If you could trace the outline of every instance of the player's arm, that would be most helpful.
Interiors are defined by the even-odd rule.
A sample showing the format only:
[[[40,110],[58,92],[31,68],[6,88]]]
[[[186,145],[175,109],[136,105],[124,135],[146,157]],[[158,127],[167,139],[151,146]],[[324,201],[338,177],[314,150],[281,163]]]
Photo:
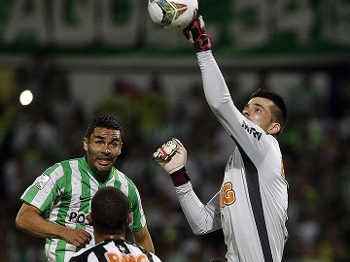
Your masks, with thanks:
[[[26,233],[36,237],[43,238],[55,238],[62,239],[78,247],[83,247],[90,242],[91,238],[90,234],[84,230],[80,229],[71,229],[48,221],[43,218],[41,211],[37,208],[24,202],[18,213],[16,217],[16,228]]]
[[[191,182],[185,167],[187,160],[187,151],[180,141],[176,139],[172,139],[172,140],[162,145],[153,155],[153,159],[159,163],[165,170],[169,174],[176,189],[176,192],[182,208],[188,222],[193,232],[199,235],[214,231],[221,228],[220,217],[219,198],[219,194],[216,194],[205,206],[200,200],[193,190]]]
[[[234,103],[222,73],[211,51],[211,36],[206,31],[204,21],[202,16],[198,15],[191,26],[190,26],[183,31],[185,35],[193,44],[195,48],[202,77],[204,93],[209,106],[220,122],[237,144],[250,156],[254,153],[254,159],[257,161],[261,160],[265,157],[265,153],[271,144],[266,138],[266,135],[262,128],[252,122],[243,116],[240,110],[237,109]],[[262,153],[258,159],[256,154],[257,150]]]
[[[154,247],[152,239],[148,229],[141,201],[140,195],[136,186],[132,180],[128,179],[129,181],[129,192],[128,197],[131,204],[131,210],[133,215],[132,224],[130,225],[130,229],[132,233],[135,244],[141,246],[150,252],[154,253]]]
[[[176,192],[180,202],[182,209],[189,224],[194,234],[200,235],[212,232],[217,230],[221,228],[220,214],[219,201],[219,192],[205,205],[200,201],[198,197],[195,193],[190,182],[188,182],[183,185],[176,187]]]
[[[150,252],[155,253],[155,251],[152,239],[148,229],[147,224],[141,229],[143,230],[136,232],[132,232],[135,244],[139,245],[146,249],[146,250]]]
[[[184,30],[185,37],[192,42],[195,48],[202,77],[204,93],[207,101],[211,109],[225,128],[227,128],[226,117],[234,114],[234,116],[241,115],[238,109],[234,105],[229,91],[221,71],[211,51],[211,36],[207,34],[203,18],[199,13],[198,15],[191,25]],[[237,124],[241,121],[236,120]]]

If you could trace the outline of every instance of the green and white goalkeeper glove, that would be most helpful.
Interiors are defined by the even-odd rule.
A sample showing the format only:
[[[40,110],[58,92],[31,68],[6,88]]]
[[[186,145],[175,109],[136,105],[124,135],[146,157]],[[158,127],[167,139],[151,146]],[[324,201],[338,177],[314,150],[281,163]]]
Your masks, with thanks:
[[[173,139],[164,144],[154,152],[152,158],[162,166],[166,172],[170,175],[180,170],[185,167],[187,160],[187,151],[180,141],[178,139],[174,138]]]

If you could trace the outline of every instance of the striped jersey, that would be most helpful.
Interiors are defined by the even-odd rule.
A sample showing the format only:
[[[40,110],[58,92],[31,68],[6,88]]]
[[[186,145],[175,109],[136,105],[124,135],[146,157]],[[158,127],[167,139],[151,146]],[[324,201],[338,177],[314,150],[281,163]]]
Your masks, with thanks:
[[[139,193],[134,183],[123,173],[113,167],[110,175],[107,180],[102,180],[92,171],[88,165],[85,157],[75,159],[65,160],[50,167],[27,188],[21,197],[21,200],[39,209],[43,214],[45,219],[54,223],[71,228],[78,228],[86,230],[93,236],[93,228],[89,224],[87,218],[91,209],[91,199],[97,191],[97,190],[106,186],[114,186],[118,188],[127,195],[129,201],[132,214],[132,221],[129,226],[130,230],[135,232],[139,231],[145,226],[146,222],[145,215],[143,210]],[[46,238],[45,253],[48,261],[53,262],[68,262],[71,256],[80,249],[60,239],[54,239]],[[87,247],[95,245],[94,238]]]
[[[73,255],[70,262],[125,262],[123,261],[162,262],[155,254],[149,252],[140,246],[133,244],[126,240],[117,240],[109,239],[103,241],[99,243],[95,246],[87,249],[81,250]]]
[[[282,157],[277,140],[272,136],[265,133],[263,129],[249,120],[235,107],[222,75],[210,49],[209,51],[197,53],[198,60],[201,71],[205,95],[209,105],[216,116],[233,140],[234,150],[228,161],[224,173],[224,177],[220,191],[205,205],[201,203],[195,194],[190,182],[176,188],[177,194],[187,219],[193,231],[197,234],[204,234],[222,228],[227,249],[226,257],[228,262],[278,262],[282,261],[284,246],[288,237],[288,233],[286,228],[288,201],[288,184],[284,176]]]

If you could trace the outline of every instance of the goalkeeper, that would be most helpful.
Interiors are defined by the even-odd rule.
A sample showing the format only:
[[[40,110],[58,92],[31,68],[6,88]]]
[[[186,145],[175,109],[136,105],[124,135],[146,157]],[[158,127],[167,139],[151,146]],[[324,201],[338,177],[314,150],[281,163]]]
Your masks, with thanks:
[[[288,235],[286,227],[288,200],[288,184],[285,178],[281,152],[276,138],[283,130],[286,124],[287,114],[286,106],[283,100],[278,94],[265,90],[258,89],[251,97],[241,112],[235,107],[232,99],[222,74],[213,56],[211,49],[211,36],[206,33],[203,19],[199,14],[192,24],[184,30],[186,37],[193,43],[201,72],[204,91],[207,101],[213,112],[227,131],[235,146],[234,150],[225,168],[221,190],[207,204],[203,204],[193,190],[189,175],[186,170],[187,152],[184,146],[177,139],[173,139],[162,146],[153,154],[153,159],[157,161],[171,177],[178,197],[184,213],[194,233],[199,235],[208,233],[222,228],[227,249],[226,258],[228,262],[280,262]]]

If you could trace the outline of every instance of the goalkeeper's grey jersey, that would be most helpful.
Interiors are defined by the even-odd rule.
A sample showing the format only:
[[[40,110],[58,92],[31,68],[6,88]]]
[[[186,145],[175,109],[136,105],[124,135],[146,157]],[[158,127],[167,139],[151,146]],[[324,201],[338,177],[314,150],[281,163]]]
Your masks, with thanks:
[[[28,187],[21,197],[22,200],[38,208],[43,214],[46,220],[71,228],[80,228],[86,230],[93,236],[93,232],[92,227],[88,223],[87,217],[90,212],[91,199],[97,191],[99,189],[106,186],[114,186],[122,190],[128,197],[132,213],[132,224],[129,225],[132,231],[139,231],[145,226],[146,222],[138,190],[134,184],[128,177],[114,167],[109,177],[106,181],[101,181],[97,175],[90,169],[86,161],[85,157],[75,159],[66,160],[56,164],[49,168]],[[46,238],[45,253],[49,262],[68,262],[71,256],[78,250],[75,246],[65,242],[64,240]],[[88,246],[95,245],[93,239]]]
[[[205,206],[199,201],[193,190],[190,182],[176,188],[181,205],[193,231],[197,234],[202,234],[216,230],[222,227],[226,244],[228,249],[226,257],[229,262],[281,262],[284,248],[288,235],[285,224],[287,220],[288,194],[288,184],[284,177],[282,157],[277,140],[272,136],[267,134],[258,126],[246,118],[242,114],[234,105],[222,75],[210,50],[209,51],[197,53],[199,63],[202,75],[204,90],[208,103],[217,117],[234,141],[235,148],[227,163],[221,190]]]
[[[120,261],[151,262],[162,262],[155,254],[149,252],[143,248],[129,242],[125,240],[117,240],[109,239],[103,241],[99,243],[95,246],[88,249],[81,250],[72,256],[70,262],[116,262]]]

